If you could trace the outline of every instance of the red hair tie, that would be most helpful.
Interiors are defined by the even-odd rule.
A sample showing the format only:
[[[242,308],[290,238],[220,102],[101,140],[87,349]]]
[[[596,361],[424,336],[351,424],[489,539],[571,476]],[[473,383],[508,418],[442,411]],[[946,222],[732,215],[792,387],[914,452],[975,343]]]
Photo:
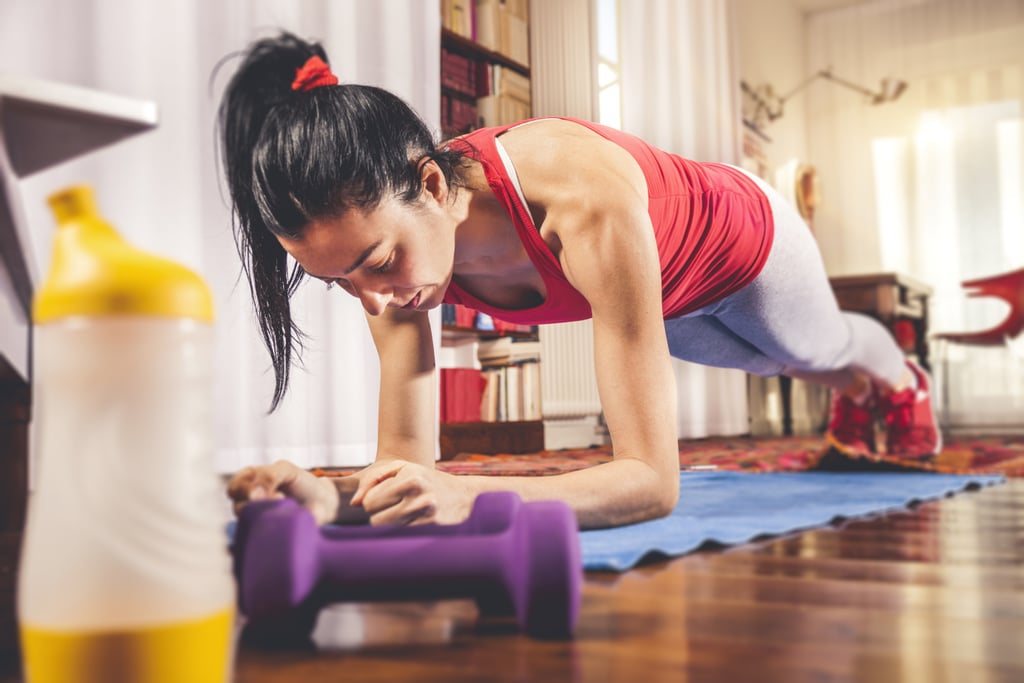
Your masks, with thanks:
[[[293,91],[308,91],[318,87],[338,84],[338,79],[330,70],[329,66],[318,56],[314,55],[307,60],[302,66],[296,70],[296,75],[291,87]]]

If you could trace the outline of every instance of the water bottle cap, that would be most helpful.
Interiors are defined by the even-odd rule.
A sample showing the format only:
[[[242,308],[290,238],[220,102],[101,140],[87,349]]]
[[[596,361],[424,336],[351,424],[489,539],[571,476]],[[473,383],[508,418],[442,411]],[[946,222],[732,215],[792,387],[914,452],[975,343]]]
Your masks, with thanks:
[[[33,320],[36,324],[74,316],[132,315],[197,319],[206,322],[214,320],[211,291],[199,275],[180,264],[149,254],[130,245],[99,215],[91,187],[75,186],[52,195],[49,204],[58,224],[49,273],[33,303]]]

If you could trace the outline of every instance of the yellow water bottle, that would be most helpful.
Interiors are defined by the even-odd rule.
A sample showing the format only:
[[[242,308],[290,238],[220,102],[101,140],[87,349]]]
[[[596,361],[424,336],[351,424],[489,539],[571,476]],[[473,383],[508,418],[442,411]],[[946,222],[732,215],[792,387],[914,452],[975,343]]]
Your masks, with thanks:
[[[37,469],[29,507],[18,584],[18,608],[25,676],[28,683],[222,683],[230,679],[235,594],[224,530],[227,515],[213,464],[208,419],[213,310],[211,293],[200,277],[187,268],[130,247],[98,214],[90,188],[74,187],[49,198],[58,225],[50,271],[34,302],[32,462]]]

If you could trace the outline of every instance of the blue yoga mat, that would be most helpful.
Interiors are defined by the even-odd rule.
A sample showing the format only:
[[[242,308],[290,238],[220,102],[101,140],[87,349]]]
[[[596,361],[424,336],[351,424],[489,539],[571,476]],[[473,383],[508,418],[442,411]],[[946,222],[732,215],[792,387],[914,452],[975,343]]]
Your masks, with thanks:
[[[626,571],[649,555],[672,557],[690,552],[710,541],[728,545],[742,543],[765,534],[776,535],[828,524],[837,518],[853,518],[900,509],[913,502],[940,498],[963,490],[971,485],[988,486],[1005,481],[1002,476],[919,473],[836,473],[816,472],[759,474],[734,472],[685,472],[680,475],[680,501],[671,515],[665,518],[617,528],[588,531],[580,533],[584,566],[588,570]]]

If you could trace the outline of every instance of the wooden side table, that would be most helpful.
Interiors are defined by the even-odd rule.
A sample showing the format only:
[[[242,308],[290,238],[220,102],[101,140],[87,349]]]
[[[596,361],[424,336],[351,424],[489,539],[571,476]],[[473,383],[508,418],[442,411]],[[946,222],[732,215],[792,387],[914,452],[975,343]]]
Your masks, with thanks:
[[[879,273],[829,278],[840,309],[867,314],[879,320],[898,340],[897,323],[908,322],[913,327],[914,335],[912,347],[903,350],[913,353],[923,367],[930,372],[927,338],[928,318],[928,298],[933,291],[931,287],[906,275],[895,273]],[[807,423],[807,416],[794,416],[792,396],[793,384],[791,378],[779,376],[779,385],[782,413],[782,434],[794,434],[794,425],[798,417]],[[815,425],[827,423],[827,417],[814,414],[809,419],[811,424]]]
[[[880,273],[830,278],[830,282],[841,309],[866,314],[876,318],[896,336],[897,323],[906,320],[914,329],[914,337],[912,351],[922,366],[930,371],[927,337],[928,319],[928,299],[933,291],[931,287],[911,277],[897,273]]]

